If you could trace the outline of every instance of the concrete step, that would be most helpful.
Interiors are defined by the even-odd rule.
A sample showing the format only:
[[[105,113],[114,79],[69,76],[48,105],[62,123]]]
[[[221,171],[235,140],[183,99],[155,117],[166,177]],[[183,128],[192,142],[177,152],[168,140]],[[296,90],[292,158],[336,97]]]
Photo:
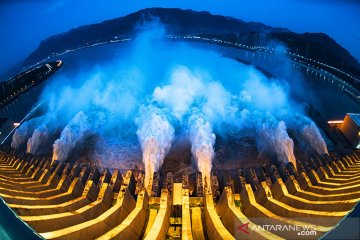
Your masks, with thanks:
[[[221,221],[216,211],[213,200],[213,197],[211,193],[206,193],[204,196],[204,207],[205,223],[207,234],[207,236],[211,239],[227,239],[225,240],[235,239],[235,238],[225,227]]]
[[[187,188],[183,188],[182,191],[182,226],[181,231],[182,239],[185,240],[192,240],[193,238],[191,228],[191,223],[190,206],[189,191]]]
[[[59,213],[70,212],[85,206],[89,204],[97,198],[93,196],[98,194],[99,190],[91,179],[86,184],[83,192],[81,196],[66,202],[58,204],[44,205],[29,205],[9,204],[10,207],[16,211],[19,215],[24,216],[30,216],[43,215],[54,214]]]
[[[227,230],[237,239],[247,238],[250,239],[285,239],[265,230],[260,229],[260,227],[255,224],[249,219],[241,212],[239,207],[236,207],[234,203],[233,194],[231,188],[225,187],[222,194],[216,207],[218,215],[220,216],[223,223]],[[240,227],[246,225],[247,225],[246,229],[240,231]]]
[[[130,213],[135,207],[135,201],[131,192],[130,189],[134,189],[134,179],[131,171],[128,171],[125,177],[124,181],[122,185],[115,204],[99,216],[98,217],[85,222],[55,231],[47,232],[40,233],[41,236],[47,239],[94,239],[104,234],[122,222]]]
[[[21,218],[26,222],[32,226],[36,231],[41,232],[47,232],[54,231],[76,225],[89,220],[93,219],[97,217],[103,213],[111,206],[113,196],[113,193],[107,183],[104,183],[99,192],[97,200],[86,205],[78,209],[76,209],[62,213],[44,215],[30,216],[22,216]]]
[[[290,206],[305,210],[324,211],[330,211],[328,212],[337,211],[341,212],[343,211],[347,211],[351,210],[359,199],[344,200],[332,201],[326,201],[317,199],[317,201],[309,200],[288,192],[286,185],[283,182],[281,178],[280,178],[270,187],[272,195],[275,199],[284,203]]]
[[[166,238],[166,234],[169,227],[170,222],[171,202],[171,196],[168,191],[167,188],[165,188],[161,190],[160,203],[160,207],[153,224],[151,228],[144,238],[145,240],[160,239],[164,239]]]
[[[135,240],[140,239],[141,234],[145,223],[148,205],[149,197],[145,189],[142,189],[138,195],[135,209],[118,225],[103,235],[96,239],[102,240],[109,239],[113,239],[124,240],[122,239]]]
[[[273,198],[270,188],[263,182],[262,182],[258,190],[255,194],[257,202],[261,203],[265,207],[271,211],[277,214],[277,215],[293,219],[306,219],[307,222],[318,225],[327,226],[332,226],[336,224],[342,217],[346,215],[348,211],[337,212],[331,211],[333,212],[325,211],[318,211],[306,209],[306,207],[302,208],[291,206],[283,202]]]
[[[357,202],[360,197],[360,192],[356,193],[352,192],[347,193],[329,194],[322,194],[313,192],[312,187],[304,184],[300,185],[298,181],[296,180],[294,176],[291,176],[287,181],[285,184],[290,194],[291,193],[297,196],[310,200],[315,201],[334,201],[351,200]]]
[[[270,228],[269,231],[277,235],[286,239],[298,239],[298,232],[294,226],[299,226],[305,228],[310,226],[314,226],[316,230],[316,235],[315,237],[319,237],[333,228],[320,225],[313,224],[309,222],[303,220],[307,219],[293,219],[285,217],[278,215],[270,210],[263,206],[265,204],[259,204],[256,200],[255,195],[250,185],[246,184],[242,190],[240,196],[242,207],[246,216],[255,224],[263,226],[264,225],[271,225],[275,226],[277,225],[284,226],[288,226],[289,231],[284,231],[280,229],[276,228]],[[313,239],[314,236],[302,236],[302,239]]]
[[[192,234],[194,238],[195,239],[204,240],[206,239],[204,233],[204,224],[202,215],[202,211],[200,207],[195,207],[191,208],[191,214],[192,230]]]

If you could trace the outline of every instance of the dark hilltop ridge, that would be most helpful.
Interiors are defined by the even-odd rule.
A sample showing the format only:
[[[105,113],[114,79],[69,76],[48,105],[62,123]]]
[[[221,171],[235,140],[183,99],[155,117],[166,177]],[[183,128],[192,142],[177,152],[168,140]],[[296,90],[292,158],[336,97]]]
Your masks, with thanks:
[[[121,37],[132,37],[136,32],[137,26],[142,22],[157,18],[165,25],[168,34],[196,34],[215,37],[232,42],[237,42],[250,45],[264,46],[270,41],[278,41],[284,44],[291,51],[327,64],[335,67],[359,77],[360,75],[360,64],[349,52],[324,33],[310,33],[298,34],[284,28],[273,28],[257,22],[246,22],[232,17],[228,17],[217,15],[213,15],[208,12],[199,12],[191,10],[160,8],[148,8],[128,15],[99,23],[78,27],[67,32],[50,37],[42,41],[37,49],[26,58],[23,64],[25,66],[30,65],[39,61],[54,53],[60,53],[68,49],[73,49],[82,45],[111,40],[116,36]]]

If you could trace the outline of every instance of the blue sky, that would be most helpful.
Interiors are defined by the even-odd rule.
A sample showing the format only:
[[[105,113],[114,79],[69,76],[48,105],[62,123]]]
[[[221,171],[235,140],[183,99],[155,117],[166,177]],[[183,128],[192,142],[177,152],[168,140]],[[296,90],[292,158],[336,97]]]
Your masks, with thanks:
[[[184,9],[205,10],[217,14],[232,16],[247,21],[258,21],[274,27],[285,27],[296,32],[325,32],[340,44],[351,52],[354,57],[360,60],[360,1],[354,0],[254,0],[139,0],[132,1],[118,0],[109,0],[103,1],[93,0],[0,0],[0,74],[17,62],[19,62],[35,49],[41,40],[55,34],[60,33],[81,25],[94,23],[121,16],[148,7],[179,7]]]

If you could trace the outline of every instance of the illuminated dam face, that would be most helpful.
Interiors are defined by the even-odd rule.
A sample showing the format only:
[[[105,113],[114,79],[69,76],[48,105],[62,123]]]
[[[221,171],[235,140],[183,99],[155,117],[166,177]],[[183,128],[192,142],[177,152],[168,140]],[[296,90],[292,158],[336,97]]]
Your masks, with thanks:
[[[324,87],[321,91],[312,91],[312,86],[326,86],[328,80],[315,82],[315,75],[294,68],[292,60],[286,55],[281,55],[275,60],[269,56],[224,46],[209,46],[208,43],[172,41],[165,32],[149,28],[132,41],[95,47],[63,55],[64,67],[42,89],[39,109],[21,123],[14,132],[8,146],[4,146],[0,153],[0,195],[13,210],[45,239],[163,239],[170,237],[177,239],[312,239],[321,237],[354,207],[360,198],[359,189],[360,158],[358,153],[351,151],[341,157],[327,150],[334,147],[334,139],[328,139],[324,129],[317,127],[321,120],[315,113],[321,112],[324,102],[320,98],[337,89]],[[344,100],[342,108],[326,111],[325,118],[337,117],[359,103],[343,94],[325,101],[331,106]],[[107,57],[98,61],[88,56],[96,56],[100,53]],[[265,225],[279,225],[283,228],[265,229]],[[235,57],[253,61],[253,65],[244,63]],[[312,229],[302,233],[299,229]]]

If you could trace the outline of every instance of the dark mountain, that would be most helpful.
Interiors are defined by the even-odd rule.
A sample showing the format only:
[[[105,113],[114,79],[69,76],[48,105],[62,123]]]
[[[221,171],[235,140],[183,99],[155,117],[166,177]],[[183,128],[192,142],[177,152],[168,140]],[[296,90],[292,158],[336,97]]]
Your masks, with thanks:
[[[231,41],[232,40],[255,45],[262,45],[269,41],[279,41],[286,45],[290,50],[339,68],[358,76],[360,76],[360,67],[359,63],[347,50],[343,48],[327,35],[322,33],[310,33],[298,34],[283,28],[272,28],[261,23],[251,22],[246,22],[230,17],[226,17],[217,15],[213,15],[207,12],[198,12],[190,10],[155,8],[150,8],[133,13],[126,16],[106,21],[96,24],[82,26],[61,34],[53,36],[41,42],[40,46],[31,54],[25,60],[24,65],[32,64],[43,59],[53,53],[58,53],[84,45],[112,39],[116,36],[133,36],[142,22],[157,19],[165,26],[168,34],[198,34],[223,38]]]

